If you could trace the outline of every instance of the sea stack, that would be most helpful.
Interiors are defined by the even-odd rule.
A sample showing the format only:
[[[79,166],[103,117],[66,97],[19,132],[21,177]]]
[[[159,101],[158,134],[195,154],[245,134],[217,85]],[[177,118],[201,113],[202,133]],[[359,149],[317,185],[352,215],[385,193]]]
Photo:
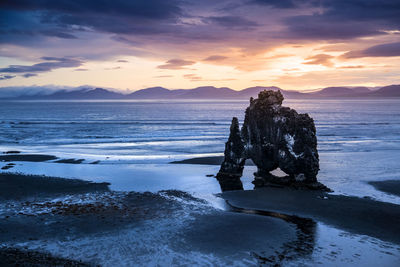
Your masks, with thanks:
[[[281,106],[284,99],[280,91],[265,90],[260,92],[257,99],[251,98],[249,107],[245,110],[245,119],[240,132],[238,118],[233,118],[230,130],[230,135],[225,147],[224,159],[217,177],[223,191],[243,189],[240,179],[246,159],[251,159],[257,167],[254,183],[256,187],[268,186],[272,184],[286,186],[301,187],[313,189],[330,190],[316,180],[319,169],[319,159],[317,145],[316,129],[313,119],[307,114],[299,114],[293,109]],[[282,177],[273,176],[270,172],[278,168],[285,172],[288,176]]]

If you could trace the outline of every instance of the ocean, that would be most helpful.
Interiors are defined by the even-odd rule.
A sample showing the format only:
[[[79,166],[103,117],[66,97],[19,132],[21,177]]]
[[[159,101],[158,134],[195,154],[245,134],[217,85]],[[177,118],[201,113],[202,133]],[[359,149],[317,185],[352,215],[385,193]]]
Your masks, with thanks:
[[[173,102],[159,101],[105,102],[47,102],[0,102],[0,145],[31,152],[53,152],[60,156],[80,157],[84,155],[86,159],[94,159],[109,162],[121,161],[133,163],[157,163],[186,158],[211,155],[222,155],[229,130],[230,123],[233,116],[238,117],[242,123],[248,101],[177,101]],[[400,150],[400,100],[341,100],[287,100],[283,103],[301,113],[309,113],[316,123],[318,139],[318,148],[321,153],[373,152],[382,151],[389,153]]]

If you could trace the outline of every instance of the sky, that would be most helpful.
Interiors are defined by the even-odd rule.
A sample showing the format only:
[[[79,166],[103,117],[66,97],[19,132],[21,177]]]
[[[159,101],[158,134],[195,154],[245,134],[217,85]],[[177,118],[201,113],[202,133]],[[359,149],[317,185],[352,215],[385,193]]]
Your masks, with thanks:
[[[154,86],[161,86],[172,89],[181,89],[209,85],[232,88],[238,90],[253,86],[278,86],[284,89],[304,90],[335,86],[380,86],[400,83],[400,0],[200,0],[1,0],[0,5],[0,87],[43,85],[73,86],[88,85],[131,91]]]

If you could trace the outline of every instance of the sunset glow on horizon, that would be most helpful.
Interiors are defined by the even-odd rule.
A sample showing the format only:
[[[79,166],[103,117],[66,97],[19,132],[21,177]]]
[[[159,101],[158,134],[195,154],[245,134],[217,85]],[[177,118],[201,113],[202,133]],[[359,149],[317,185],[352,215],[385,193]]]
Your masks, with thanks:
[[[0,87],[15,86],[47,85],[74,86],[88,85],[132,91],[148,87],[161,86],[172,89],[182,89],[208,85],[231,88],[237,90],[253,86],[275,86],[291,90],[306,90],[332,86],[379,86],[400,83],[400,3],[394,0],[348,1],[342,0],[314,1],[287,0],[283,1],[253,0],[222,1],[158,0],[136,1],[101,1],[101,5],[96,1],[31,1],[16,0],[0,2]]]

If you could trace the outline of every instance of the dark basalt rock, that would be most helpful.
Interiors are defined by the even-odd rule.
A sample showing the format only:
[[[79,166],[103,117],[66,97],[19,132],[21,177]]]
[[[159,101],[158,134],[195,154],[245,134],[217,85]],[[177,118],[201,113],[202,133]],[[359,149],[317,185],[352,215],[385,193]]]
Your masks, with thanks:
[[[243,157],[245,150],[244,144],[243,144],[239,128],[239,124],[238,119],[234,117],[231,124],[230,131],[230,135],[225,145],[224,160],[222,164],[219,172],[216,177],[220,183],[222,191],[233,190],[243,190],[243,186],[240,178],[242,174],[246,158]]]
[[[240,132],[238,118],[233,118],[228,141],[225,147],[225,157],[217,177],[220,182],[222,191],[243,189],[240,179],[246,159],[252,159],[258,169],[255,175],[254,183],[257,187],[272,184],[328,190],[325,186],[317,182],[317,176],[319,169],[319,158],[317,148],[316,130],[313,119],[307,114],[298,114],[295,110],[281,106],[284,99],[280,91],[261,91],[257,99],[250,98],[250,104],[245,113],[245,119]],[[289,175],[285,177],[277,177],[269,173],[278,167]]]

